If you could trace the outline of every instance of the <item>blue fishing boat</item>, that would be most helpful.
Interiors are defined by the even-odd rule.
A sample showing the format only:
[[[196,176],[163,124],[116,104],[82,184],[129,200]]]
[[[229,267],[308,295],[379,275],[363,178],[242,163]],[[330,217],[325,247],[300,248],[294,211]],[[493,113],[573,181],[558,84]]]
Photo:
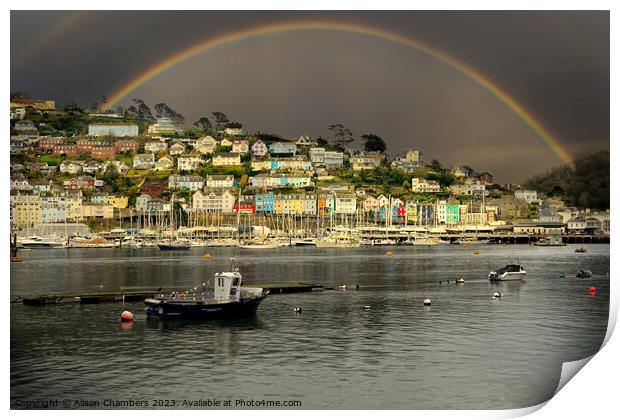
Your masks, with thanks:
[[[192,289],[187,291],[173,293],[159,296],[145,300],[147,317],[174,319],[189,318],[211,319],[247,316],[255,314],[259,305],[268,296],[268,292],[262,288],[242,287],[242,276],[237,268],[229,272],[215,273],[212,290],[208,290],[207,284],[203,284],[201,288]]]

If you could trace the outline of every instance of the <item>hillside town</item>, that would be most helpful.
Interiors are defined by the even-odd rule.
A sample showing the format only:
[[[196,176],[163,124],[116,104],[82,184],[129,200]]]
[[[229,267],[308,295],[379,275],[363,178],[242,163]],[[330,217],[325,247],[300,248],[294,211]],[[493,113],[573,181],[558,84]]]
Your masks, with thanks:
[[[11,181],[10,214],[12,231],[21,237],[46,234],[82,236],[134,232],[194,232],[211,227],[267,226],[281,231],[302,229],[300,236],[318,236],[333,228],[360,229],[371,226],[394,229],[416,228],[417,233],[462,234],[497,232],[535,237],[562,235],[608,237],[610,226],[609,210],[569,207],[559,195],[548,196],[520,185],[495,183],[492,173],[462,165],[445,169],[436,158],[428,161],[415,145],[397,156],[389,156],[382,147],[351,150],[335,130],[333,141],[302,134],[291,140],[263,133],[247,134],[240,123],[227,121],[216,126],[185,128],[174,118],[159,115],[149,121],[113,112],[89,112],[68,108],[57,110],[54,101],[13,98],[11,102]],[[49,120],[62,121],[69,129],[61,130],[50,126]],[[70,128],[74,119],[82,121],[85,133]]]

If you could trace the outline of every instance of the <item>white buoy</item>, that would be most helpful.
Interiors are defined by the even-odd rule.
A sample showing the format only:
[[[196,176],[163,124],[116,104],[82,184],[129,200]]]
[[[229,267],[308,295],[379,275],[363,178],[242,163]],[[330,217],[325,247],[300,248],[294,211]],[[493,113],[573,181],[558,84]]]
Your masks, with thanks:
[[[424,305],[426,306],[430,306],[432,303],[431,299],[427,297],[423,302]]]
[[[501,298],[503,297],[503,293],[496,291],[495,293],[494,291],[493,297],[494,299]]]
[[[294,307],[294,312],[297,313],[301,313],[302,311],[303,310],[299,307]]]
[[[342,284],[337,287],[341,290],[347,290],[347,286],[346,284]]]
[[[364,310],[370,310],[371,309],[370,305],[365,305],[364,308]]]
[[[454,281],[458,284],[461,284],[465,282],[466,281],[462,278],[458,278]]]

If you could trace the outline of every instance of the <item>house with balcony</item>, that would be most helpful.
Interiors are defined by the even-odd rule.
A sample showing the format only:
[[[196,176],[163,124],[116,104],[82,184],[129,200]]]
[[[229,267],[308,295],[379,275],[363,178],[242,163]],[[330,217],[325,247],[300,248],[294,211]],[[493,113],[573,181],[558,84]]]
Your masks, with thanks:
[[[71,175],[77,174],[82,171],[83,166],[86,162],[84,161],[64,160],[64,161],[60,163],[59,168],[60,172],[62,173],[73,174]]]
[[[194,150],[202,154],[213,154],[217,148],[218,144],[217,140],[211,136],[206,136],[202,137],[197,140],[194,146]]]
[[[324,148],[316,147],[312,147],[309,151],[309,155],[312,165],[316,168],[320,167],[331,168],[335,168],[343,166],[344,160],[344,153],[340,152],[332,151],[328,151]]]
[[[168,145],[166,142],[162,141],[151,141],[145,143],[144,148],[145,152],[149,152],[156,153],[168,150]]]
[[[218,189],[206,188],[203,190],[197,190],[192,197],[192,210],[210,213],[228,214],[233,213],[235,206],[235,196],[229,189]]]
[[[179,142],[175,142],[170,146],[169,153],[171,155],[181,155],[186,153],[186,147],[183,143]]]

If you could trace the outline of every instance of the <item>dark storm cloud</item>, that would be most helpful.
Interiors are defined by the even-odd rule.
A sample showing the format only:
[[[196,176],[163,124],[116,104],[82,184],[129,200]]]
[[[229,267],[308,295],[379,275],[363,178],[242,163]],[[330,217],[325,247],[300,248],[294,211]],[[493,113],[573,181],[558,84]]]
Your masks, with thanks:
[[[479,70],[504,89],[543,123],[574,155],[609,147],[609,12],[180,12],[93,12],[72,18],[64,12],[11,12],[11,87],[34,96],[55,98],[60,104],[73,100],[88,106],[171,53],[206,37],[257,24],[316,17],[368,24],[415,38],[442,51]],[[266,63],[262,72],[243,57],[245,43],[239,43],[237,56],[229,49],[229,70],[209,65],[209,73],[217,68],[217,77],[202,70],[185,70],[185,79],[173,76],[188,66],[181,65],[170,69],[139,92],[151,101],[170,97],[170,105],[193,117],[209,106],[208,111],[221,108],[253,129],[293,135],[303,132],[326,134],[327,124],[349,120],[355,134],[371,131],[390,137],[389,151],[394,153],[413,144],[423,148],[428,158],[436,157],[447,163],[487,162],[503,179],[531,173],[557,161],[539,141],[523,140],[531,152],[529,168],[511,169],[510,153],[506,158],[499,149],[511,150],[507,140],[537,137],[518,121],[510,118],[497,100],[495,108],[470,80],[458,81],[458,74],[441,73],[452,92],[438,92],[442,89],[424,89],[421,82],[409,87],[407,76],[425,80],[433,65],[430,59],[423,63],[394,47],[374,43],[366,37],[334,37],[334,44],[346,39],[344,50],[330,49],[330,55],[307,52],[315,61],[296,67],[290,57],[304,58],[304,37],[297,33],[288,43],[277,37],[252,45],[260,45],[262,57],[272,57],[281,67]],[[244,86],[243,95],[227,99],[214,97],[215,85],[232,86],[236,83]],[[348,79],[338,79],[336,72],[354,58],[365,67],[376,66],[377,72],[350,70]],[[238,67],[250,67],[252,84],[231,77],[241,77]],[[321,95],[312,95],[312,89],[298,89],[293,83],[333,89],[321,89]],[[403,132],[400,118],[410,118],[409,133]],[[211,86],[203,95],[191,94],[199,86]],[[400,100],[413,110],[411,115],[399,108]],[[364,51],[372,51],[373,56],[361,62]],[[357,99],[342,104],[342,94]],[[414,66],[420,71],[409,76],[405,73]],[[368,107],[368,98],[372,96],[375,109]],[[525,153],[520,146],[512,156]],[[459,92],[467,96],[454,101]],[[276,89],[267,92],[261,85]],[[368,95],[358,92],[361,85]],[[289,73],[294,66],[295,78]],[[391,63],[387,69],[380,63]]]

